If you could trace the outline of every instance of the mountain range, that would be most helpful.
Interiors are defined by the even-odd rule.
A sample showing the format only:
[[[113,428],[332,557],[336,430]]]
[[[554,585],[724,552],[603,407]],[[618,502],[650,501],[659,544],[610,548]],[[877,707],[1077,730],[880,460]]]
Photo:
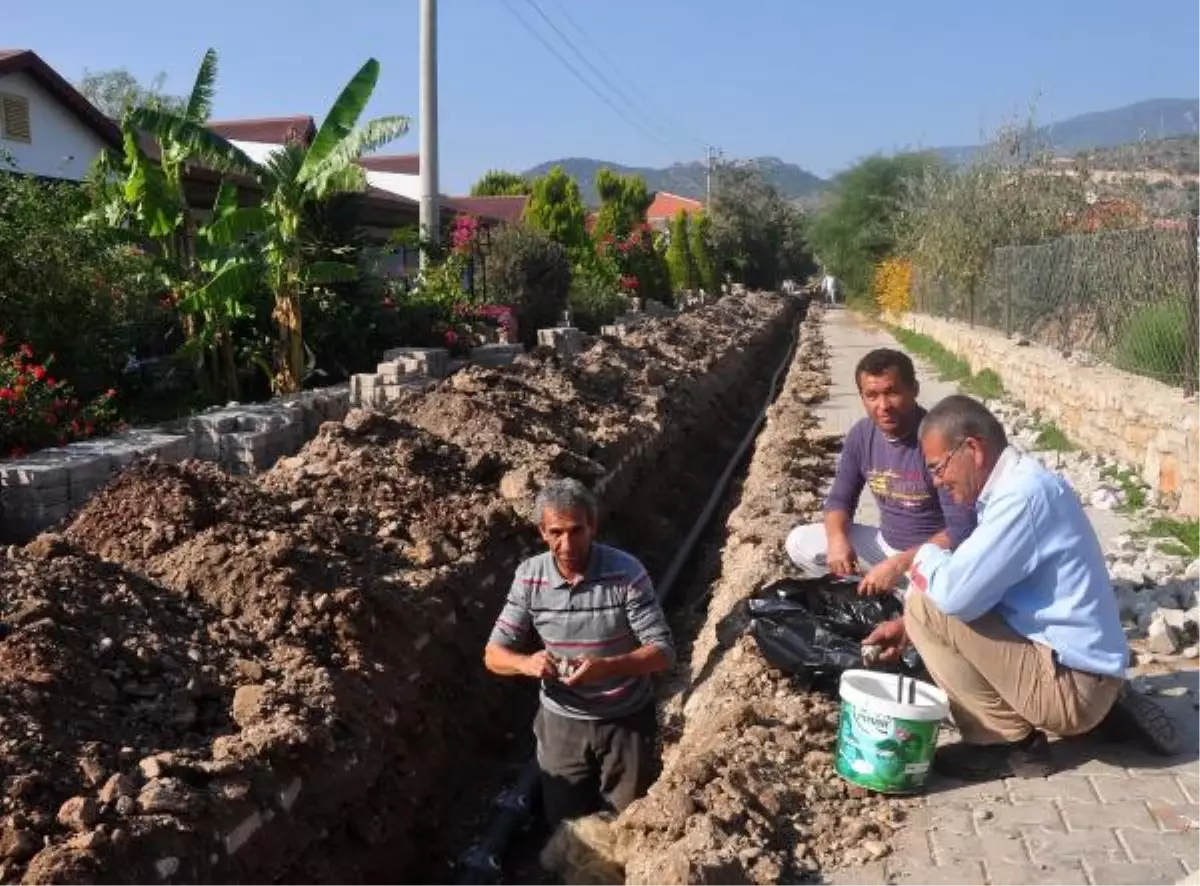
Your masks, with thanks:
[[[1034,132],[1037,140],[1051,147],[1056,153],[1067,155],[1082,151],[1107,148],[1145,140],[1157,140],[1180,136],[1196,136],[1200,125],[1200,99],[1152,99],[1115,109],[1078,115],[1039,128]],[[951,162],[968,162],[979,150],[979,145],[935,148],[935,152]]]
[[[588,158],[567,158],[539,164],[523,173],[527,177],[539,177],[559,165],[579,183],[585,205],[595,205],[600,202],[594,184],[596,173],[603,167],[621,174],[636,174],[645,179],[649,191],[665,191],[681,196],[703,199],[705,195],[707,167],[701,162],[677,163],[665,168],[635,167]],[[799,198],[817,194],[828,186],[828,182],[795,164],[773,157],[762,157],[749,161],[788,198]]]
[[[1200,126],[1200,99],[1152,99],[1119,108],[1074,116],[1040,128],[1036,133],[1058,153],[1071,154],[1085,150],[1107,148],[1142,140],[1196,135]],[[642,175],[651,191],[667,191],[681,196],[703,199],[706,191],[706,165],[701,162],[677,163],[665,168],[635,167],[589,158],[565,158],[540,164],[524,172],[525,176],[536,177],[559,165],[579,182],[585,203],[595,205],[599,202],[594,185],[595,172],[606,167],[617,173]],[[830,186],[830,182],[792,163],[773,157],[761,157],[749,161],[789,199],[808,201]],[[954,163],[968,162],[981,148],[977,145],[933,148],[928,149]]]

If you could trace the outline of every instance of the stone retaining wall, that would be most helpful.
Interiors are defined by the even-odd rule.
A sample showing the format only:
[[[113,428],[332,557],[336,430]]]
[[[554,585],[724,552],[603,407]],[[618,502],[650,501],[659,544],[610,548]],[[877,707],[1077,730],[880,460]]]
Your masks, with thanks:
[[[1111,456],[1136,466],[1160,502],[1191,518],[1200,514],[1200,429],[1196,397],[1186,398],[1181,390],[1101,364],[1092,365],[1042,345],[1020,343],[996,331],[920,314],[907,314],[888,321],[930,337],[970,364],[972,371],[991,369],[1002,378],[1006,392],[1059,427],[1069,438],[1087,450]]]

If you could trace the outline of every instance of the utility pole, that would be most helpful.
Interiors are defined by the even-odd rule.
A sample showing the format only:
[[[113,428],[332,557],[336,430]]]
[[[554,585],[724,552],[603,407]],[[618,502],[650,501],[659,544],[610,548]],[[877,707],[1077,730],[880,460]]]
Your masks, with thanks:
[[[419,71],[420,87],[418,121],[420,131],[419,150],[419,187],[420,201],[419,218],[422,246],[419,264],[423,271],[431,259],[426,244],[440,238],[438,170],[437,38],[436,0],[420,0],[420,30]]]
[[[707,210],[711,202],[712,186],[712,181],[716,155],[715,147],[707,145],[706,182],[706,198],[705,205]]]

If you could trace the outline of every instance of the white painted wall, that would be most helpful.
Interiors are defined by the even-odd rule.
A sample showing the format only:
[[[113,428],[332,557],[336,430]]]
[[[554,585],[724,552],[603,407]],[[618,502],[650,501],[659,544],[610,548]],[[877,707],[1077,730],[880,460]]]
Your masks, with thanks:
[[[368,185],[414,200],[420,200],[420,180],[419,175],[413,175],[367,170]]]
[[[267,143],[250,141],[232,140],[231,138],[230,143],[244,152],[253,160],[258,163],[264,163],[271,154],[281,149],[280,145],[273,143]]]
[[[30,105],[31,143],[0,139],[0,148],[14,159],[18,171],[28,174],[61,179],[83,180],[90,165],[106,145],[97,134],[27,74],[20,72],[0,76],[0,91],[26,97]]]

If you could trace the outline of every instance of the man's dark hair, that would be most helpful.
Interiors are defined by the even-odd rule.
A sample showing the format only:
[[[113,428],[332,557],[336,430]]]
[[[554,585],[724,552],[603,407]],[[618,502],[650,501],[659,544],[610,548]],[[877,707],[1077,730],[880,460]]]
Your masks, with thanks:
[[[889,348],[879,348],[871,351],[861,358],[855,369],[855,382],[861,392],[861,380],[863,375],[874,376],[881,375],[894,368],[901,383],[910,388],[915,388],[917,384],[914,364],[909,356],[901,351]]]
[[[936,430],[948,446],[956,445],[965,438],[974,438],[984,441],[992,452],[998,455],[1008,446],[1006,431],[1001,423],[982,403],[968,396],[955,394],[946,397],[930,409],[922,421],[919,430],[919,436],[922,440],[930,431]]]

